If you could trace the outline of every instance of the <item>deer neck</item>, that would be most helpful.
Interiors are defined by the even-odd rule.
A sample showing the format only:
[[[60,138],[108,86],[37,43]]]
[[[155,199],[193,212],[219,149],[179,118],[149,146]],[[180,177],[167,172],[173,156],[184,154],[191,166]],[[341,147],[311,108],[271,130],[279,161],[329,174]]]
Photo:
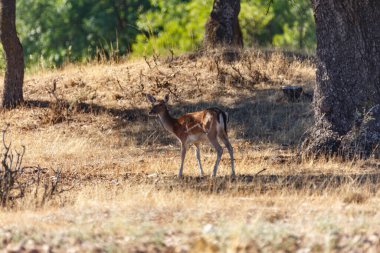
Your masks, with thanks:
[[[177,120],[170,115],[167,109],[166,110],[158,115],[161,122],[166,130],[174,134],[174,127],[177,121]]]

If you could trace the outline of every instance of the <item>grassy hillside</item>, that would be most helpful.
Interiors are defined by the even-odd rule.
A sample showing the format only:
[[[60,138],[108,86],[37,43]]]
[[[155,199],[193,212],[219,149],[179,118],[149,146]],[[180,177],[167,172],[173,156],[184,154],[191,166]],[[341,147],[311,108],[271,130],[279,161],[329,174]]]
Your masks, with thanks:
[[[194,54],[131,60],[121,63],[107,62],[84,65],[70,65],[58,70],[40,70],[25,77],[25,105],[14,110],[1,112],[0,126],[9,125],[5,143],[12,141],[12,148],[17,151],[26,146],[23,167],[44,169],[46,179],[54,175],[53,170],[62,170],[60,188],[66,190],[49,198],[43,206],[40,201],[42,192],[28,192],[26,196],[0,211],[0,247],[15,251],[36,249],[42,252],[90,251],[173,252],[256,252],[264,251],[303,252],[341,251],[377,249],[380,245],[378,207],[380,200],[378,193],[378,161],[303,160],[297,157],[297,148],[304,133],[312,121],[311,101],[305,97],[296,103],[287,102],[280,90],[281,85],[300,85],[311,94],[315,76],[315,68],[311,60],[301,59],[276,52],[241,51],[235,61],[228,61],[232,54],[217,52],[206,55]],[[170,93],[171,112],[176,116],[211,106],[223,107],[230,115],[229,130],[230,139],[235,150],[237,179],[229,179],[229,158],[225,151],[216,180],[199,177],[195,157],[190,152],[186,158],[183,181],[176,178],[180,157],[179,146],[175,139],[166,132],[155,119],[147,116],[149,105],[145,98],[145,93],[161,96]],[[216,155],[209,145],[203,145],[201,156],[206,175],[210,175]]]

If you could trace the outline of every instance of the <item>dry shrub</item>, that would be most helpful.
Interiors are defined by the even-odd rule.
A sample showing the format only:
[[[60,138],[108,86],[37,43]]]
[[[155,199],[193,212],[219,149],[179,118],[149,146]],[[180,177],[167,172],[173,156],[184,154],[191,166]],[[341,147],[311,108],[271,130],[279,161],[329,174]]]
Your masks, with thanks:
[[[286,215],[282,213],[276,212],[268,212],[263,215],[265,220],[266,220],[271,223],[275,223],[282,220],[286,218]]]
[[[298,236],[291,235],[287,235],[289,236],[284,237],[281,241],[277,246],[277,252],[282,252],[286,253],[297,252],[298,249],[299,251],[300,245],[300,238],[296,237]]]
[[[208,68],[212,71],[215,70],[218,72],[216,78],[218,82],[222,84],[226,84],[233,87],[242,88],[253,88],[257,84],[270,81],[269,77],[256,67],[254,63],[254,59],[248,55],[244,55],[236,61],[225,61],[217,54],[215,55],[207,55],[210,57],[211,67]]]
[[[209,241],[202,237],[202,238],[196,240],[192,243],[190,251],[192,253],[204,252],[205,253],[215,253],[220,251],[219,247],[215,244]]]
[[[261,252],[260,248],[256,242],[256,241],[252,240],[252,239],[247,242],[243,243],[239,243],[234,247],[234,251],[232,252],[241,253],[259,253]]]
[[[3,132],[2,140],[3,142],[3,151],[1,164],[0,171],[0,201],[2,207],[7,207],[19,198],[23,198],[25,195],[25,190],[28,184],[21,180],[23,173],[23,168],[21,167],[22,161],[25,151],[25,146],[20,153],[16,151],[14,156],[14,153],[11,149],[11,144],[6,145],[5,140],[6,128]]]
[[[72,113],[72,106],[68,106],[64,101],[56,101],[49,104],[49,110],[46,115],[42,123],[49,124],[56,124],[68,121],[70,120]]]
[[[52,87],[48,92],[53,99],[54,100],[49,103],[49,109],[45,116],[45,117],[42,121],[43,124],[56,124],[64,122],[69,121],[76,106],[77,102],[74,102],[70,104],[64,100],[61,96],[57,94],[57,83],[58,79],[54,79],[53,82]],[[78,80],[76,79],[72,79],[71,82],[71,86],[84,85],[86,84],[79,78]]]
[[[179,252],[172,247],[163,245],[159,243],[149,242],[145,242],[147,243],[141,243],[141,244],[136,246],[130,247],[129,248],[127,252],[136,253],[143,253],[147,252],[158,253],[164,252],[162,253],[170,253]],[[97,251],[94,250],[93,252],[105,252],[101,249],[100,249]]]
[[[23,167],[22,163],[25,152],[25,147],[23,146],[21,152],[15,151],[11,149],[11,144],[6,144],[5,138],[7,130],[7,127],[3,132],[2,140],[3,144],[3,150],[0,171],[0,203],[3,208],[12,208],[16,206],[16,203],[30,196],[36,207],[42,206],[56,195],[64,191],[61,186],[61,170],[54,171],[54,175],[50,176],[47,172],[47,169],[43,169],[38,166],[34,167]]]
[[[349,204],[364,204],[369,198],[369,196],[367,194],[358,192],[349,192],[351,193],[347,193],[345,197],[344,195],[343,201],[344,203]]]

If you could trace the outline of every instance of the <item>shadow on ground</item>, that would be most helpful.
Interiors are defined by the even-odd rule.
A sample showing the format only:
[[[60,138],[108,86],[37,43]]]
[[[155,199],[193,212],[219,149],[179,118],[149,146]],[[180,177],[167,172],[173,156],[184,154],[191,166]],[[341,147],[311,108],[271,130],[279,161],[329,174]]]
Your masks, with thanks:
[[[302,101],[291,103],[285,101],[279,97],[278,90],[272,89],[255,91],[254,97],[242,97],[228,107],[216,102],[209,102],[201,101],[197,103],[183,103],[179,105],[170,105],[169,109],[173,116],[177,117],[183,114],[212,107],[219,107],[229,113],[229,131],[234,132],[234,137],[240,139],[252,142],[293,145],[298,143],[302,135],[310,124],[312,117],[310,109],[310,101]],[[167,132],[160,124],[157,119],[147,116],[148,109],[134,108],[122,109],[124,108],[110,108],[100,105],[81,102],[73,103],[61,100],[58,104],[71,112],[80,113],[90,113],[96,115],[104,113],[112,116],[114,120],[114,129],[119,131],[122,138],[132,140],[135,145],[143,145],[158,144],[163,145],[176,144],[177,140]],[[29,107],[53,108],[58,102],[29,100],[24,104]]]
[[[146,121],[147,116],[145,116],[145,110],[139,109],[132,109],[110,108],[101,105],[86,103],[85,102],[71,103],[67,101],[62,100],[59,101],[60,105],[66,109],[72,110],[73,112],[82,113],[90,113],[96,115],[104,113],[111,115],[115,117],[124,119],[132,122],[141,121]],[[25,107],[36,108],[50,108],[54,106],[57,102],[46,101],[36,100],[29,100],[24,103]]]
[[[262,194],[270,192],[305,191],[311,194],[335,190],[341,187],[367,187],[372,193],[376,193],[379,189],[380,185],[380,173],[372,173],[370,174],[314,174],[274,175],[275,174],[264,175],[251,175],[249,174],[239,175],[234,178],[228,177],[218,177],[214,178],[206,177],[198,177],[186,176],[181,179],[174,176],[131,174],[125,176],[125,180],[129,183],[134,184],[149,184],[154,185],[157,190],[166,190],[185,189],[199,192],[214,193],[230,193],[235,194],[255,193]]]
[[[183,114],[200,110],[212,107],[218,107],[226,111],[229,115],[229,122],[228,127],[230,132],[233,132],[235,138],[252,142],[293,145],[297,144],[306,130],[310,125],[312,120],[311,105],[310,101],[299,101],[294,103],[290,103],[283,100],[276,89],[269,89],[255,91],[255,96],[238,98],[232,105],[226,106],[215,101],[200,101],[196,103],[183,103],[176,105],[169,104],[169,110],[174,117],[178,117]],[[124,129],[123,135],[128,136],[134,136],[137,146],[146,143],[150,144],[154,143],[163,145],[177,143],[177,140],[168,133],[164,129],[157,120],[140,115],[142,125],[136,133],[132,128],[127,129],[131,122],[120,120],[116,121],[116,127],[120,129]],[[151,136],[150,140],[146,140],[146,136]]]

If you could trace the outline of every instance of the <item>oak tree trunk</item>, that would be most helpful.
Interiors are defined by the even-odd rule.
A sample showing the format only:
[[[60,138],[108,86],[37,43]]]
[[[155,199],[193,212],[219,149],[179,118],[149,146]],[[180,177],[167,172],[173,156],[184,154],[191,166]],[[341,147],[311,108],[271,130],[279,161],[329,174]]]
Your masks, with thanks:
[[[204,44],[205,48],[226,47],[243,47],[242,33],[239,24],[238,17],[240,10],[240,0],[214,0],[213,7],[209,18],[205,26],[205,33]]]
[[[304,143],[303,148],[304,154],[308,155],[331,154],[346,150],[347,146],[355,146],[356,138],[347,137],[357,131],[364,120],[365,113],[380,103],[380,0],[312,0],[316,25],[317,45],[317,82],[314,95],[314,105],[315,123],[310,136]],[[367,149],[373,148],[372,144],[380,141],[380,131],[377,138],[370,140],[371,146],[364,145],[360,148]]]
[[[23,89],[24,67],[23,49],[16,32],[16,26],[15,22],[16,12],[15,0],[1,0],[0,3],[1,10],[0,11],[0,38],[5,52],[6,68],[4,80],[4,84],[2,104],[3,107],[8,108],[14,107],[22,102],[23,102]]]

